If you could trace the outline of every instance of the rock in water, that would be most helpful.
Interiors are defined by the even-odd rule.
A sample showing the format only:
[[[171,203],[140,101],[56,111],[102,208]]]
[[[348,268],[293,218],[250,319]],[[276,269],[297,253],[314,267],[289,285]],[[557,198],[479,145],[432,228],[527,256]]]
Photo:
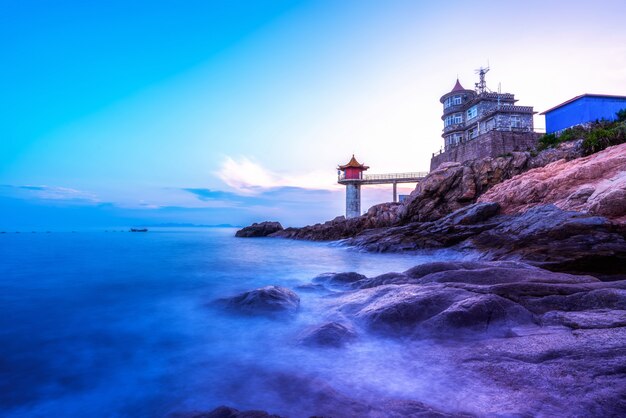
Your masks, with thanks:
[[[269,235],[283,230],[283,226],[278,222],[263,222],[259,223],[255,223],[242,229],[237,231],[235,235],[237,237],[242,237],[246,238],[255,237],[265,237]]]
[[[253,410],[247,411],[240,411],[236,409],[224,406],[221,406],[209,412],[195,412],[174,414],[171,418],[281,418],[280,416],[268,413],[264,411]]]
[[[341,273],[325,273],[318,276],[313,279],[313,281],[319,283],[323,283],[334,286],[343,286],[341,287],[349,286],[353,283],[357,282],[366,278],[366,276],[355,272],[345,272]]]
[[[230,298],[220,299],[218,303],[225,305],[227,308],[245,314],[255,314],[274,315],[282,313],[292,314],[298,311],[300,300],[299,296],[289,289],[278,286],[267,286],[261,288],[246,292]]]
[[[353,340],[356,338],[356,334],[352,328],[348,325],[335,322],[329,322],[306,332],[301,338],[300,340],[302,344],[313,346],[317,346],[340,347]]]

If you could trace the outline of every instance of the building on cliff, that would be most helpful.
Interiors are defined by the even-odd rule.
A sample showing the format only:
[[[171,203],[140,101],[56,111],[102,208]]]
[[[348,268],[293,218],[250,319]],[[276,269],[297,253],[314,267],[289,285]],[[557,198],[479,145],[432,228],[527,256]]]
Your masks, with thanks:
[[[617,112],[626,108],[626,96],[622,96],[595,94],[583,94],[564,102],[541,113],[541,115],[545,115],[546,125],[546,133],[558,133],[568,128],[589,123],[599,119],[615,120]]]
[[[485,78],[488,68],[481,68],[478,72],[480,80],[475,86],[475,90],[465,89],[458,80],[452,90],[441,97],[440,101],[443,105],[443,117],[444,127],[443,131],[444,147],[432,157],[430,166],[431,172],[444,162],[462,162],[480,158],[493,157],[515,151],[523,151],[533,148],[539,135],[534,132],[533,117],[535,113],[532,106],[517,106],[514,94],[508,93],[492,92],[486,86]]]

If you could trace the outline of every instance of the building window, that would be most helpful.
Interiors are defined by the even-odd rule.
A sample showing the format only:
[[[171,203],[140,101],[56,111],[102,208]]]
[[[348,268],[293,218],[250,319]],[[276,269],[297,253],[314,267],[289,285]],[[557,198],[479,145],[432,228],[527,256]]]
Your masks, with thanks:
[[[454,113],[456,114],[446,116],[444,120],[444,127],[450,126],[451,125],[460,124],[463,122],[462,115],[461,113]]]
[[[444,100],[444,109],[446,109],[452,106],[462,104],[462,96],[458,95],[450,97],[449,97]]]
[[[469,120],[475,118],[477,115],[477,106],[474,106],[467,110],[467,120]]]
[[[522,127],[521,119],[519,115],[511,115],[510,119],[511,127],[514,128],[518,128]]]

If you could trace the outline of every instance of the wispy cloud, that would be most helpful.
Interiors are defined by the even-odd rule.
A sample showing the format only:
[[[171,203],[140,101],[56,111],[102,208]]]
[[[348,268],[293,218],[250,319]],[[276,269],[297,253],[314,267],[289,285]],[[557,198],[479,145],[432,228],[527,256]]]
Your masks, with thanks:
[[[314,189],[331,190],[336,189],[335,180],[332,173],[326,170],[317,172],[311,172],[303,174],[299,173],[282,174],[268,169],[256,162],[246,157],[241,157],[237,159],[226,157],[216,174],[225,184],[243,194],[257,194],[261,193],[265,190],[286,187],[292,187],[300,189]]]
[[[64,201],[82,203],[101,203],[96,194],[71,188],[55,186],[39,185],[0,185],[0,193],[6,196],[21,198],[60,201]]]

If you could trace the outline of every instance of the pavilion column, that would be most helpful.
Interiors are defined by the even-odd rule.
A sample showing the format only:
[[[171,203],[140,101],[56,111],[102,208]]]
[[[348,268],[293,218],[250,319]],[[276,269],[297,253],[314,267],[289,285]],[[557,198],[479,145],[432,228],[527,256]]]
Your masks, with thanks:
[[[346,184],[346,218],[352,218],[357,217],[361,215],[361,202],[360,191],[361,185],[355,182]]]
[[[394,203],[397,202],[397,182],[394,181],[393,184],[393,201]]]

